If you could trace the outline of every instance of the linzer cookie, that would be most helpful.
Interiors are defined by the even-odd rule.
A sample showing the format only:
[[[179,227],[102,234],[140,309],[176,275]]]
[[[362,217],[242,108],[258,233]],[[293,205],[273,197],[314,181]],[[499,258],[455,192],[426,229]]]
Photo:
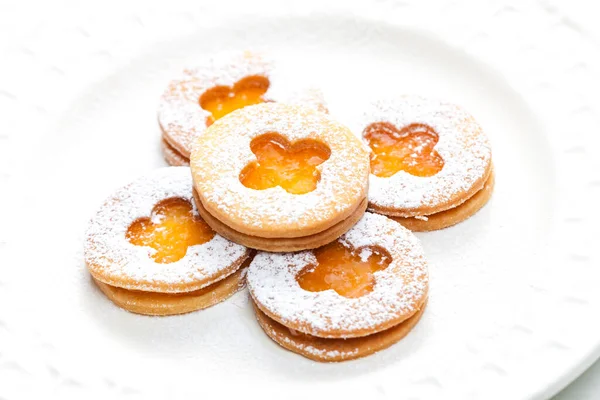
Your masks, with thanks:
[[[169,165],[174,166],[189,166],[189,159],[185,157],[174,148],[163,138],[161,141],[161,147],[164,159],[166,160]]]
[[[318,361],[340,361],[363,357],[390,346],[401,339],[415,326],[422,314],[427,300],[428,290],[427,264],[419,241],[412,233],[393,220],[381,215],[366,213],[354,227],[336,241],[314,250],[294,253],[273,253],[259,252],[249,266],[247,281],[259,324],[274,341],[289,350]]]
[[[117,191],[109,197],[90,222],[86,235],[84,253],[86,264],[96,283],[111,300],[123,308],[136,313],[152,315],[166,315],[183,313],[205,308],[225,299],[244,287],[245,263],[249,261],[251,251],[245,247],[231,242],[215,233],[199,216],[192,199],[192,181],[189,167],[169,167],[156,170]]]
[[[415,96],[406,96],[391,100],[380,101],[370,104],[356,127],[356,131],[361,133],[364,141],[371,149],[371,168],[368,210],[393,217],[402,224],[412,230],[425,231],[440,229],[456,224],[476,213],[490,198],[494,183],[490,144],[486,135],[474,118],[457,105],[437,101]]]
[[[193,143],[212,123],[232,111],[246,106],[266,102],[281,102],[307,106],[323,112],[328,112],[321,92],[315,88],[306,88],[288,84],[280,72],[275,62],[262,54],[250,52],[226,53],[208,59],[194,68],[185,70],[181,77],[171,82],[160,100],[158,117],[164,141],[163,150],[165,158],[171,165],[188,164]]]
[[[202,218],[219,234],[233,241],[255,249],[280,252],[315,248],[333,241],[352,227],[366,210],[369,167],[368,153],[363,144],[348,129],[325,114],[308,108],[272,103],[267,103],[238,110],[215,122],[197,141],[191,156],[191,164],[197,207]]]

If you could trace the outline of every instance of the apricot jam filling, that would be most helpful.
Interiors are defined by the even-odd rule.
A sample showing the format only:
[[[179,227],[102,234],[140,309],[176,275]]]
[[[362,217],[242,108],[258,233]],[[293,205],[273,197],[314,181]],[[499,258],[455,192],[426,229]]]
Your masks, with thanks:
[[[318,292],[331,289],[335,290],[339,295],[349,298],[355,298],[360,297],[372,291],[375,282],[374,273],[384,269],[391,263],[391,256],[384,250],[378,247],[367,247],[356,250],[348,249],[339,240],[314,250],[317,261],[316,265],[305,268],[296,278],[300,286],[305,290],[313,292]]]
[[[249,164],[243,169],[240,175],[240,180],[243,185],[251,189],[262,190],[277,186],[281,186],[286,191],[293,194],[302,194],[310,192],[315,189],[320,178],[320,173],[316,168],[330,157],[330,149],[325,145],[315,140],[310,139],[302,140],[291,145],[284,137],[276,133],[269,133],[256,137],[249,145],[257,160]]]
[[[251,105],[262,103],[265,101],[263,96],[269,88],[270,82],[266,77],[258,76],[248,76],[235,83],[232,87],[228,86],[217,86],[210,89],[203,93],[199,100],[200,106],[205,110],[211,113],[206,122],[208,126],[224,116],[235,110]]]
[[[206,243],[214,237],[215,233],[199,216],[194,215],[191,204],[187,200],[180,198],[170,198],[157,203],[152,210],[150,217],[143,217],[133,222],[129,227],[126,233],[126,237],[129,242],[138,246],[148,246],[156,250],[150,257],[158,263],[171,263],[179,260],[185,256],[189,246]]]
[[[440,172],[444,165],[444,161],[434,148],[439,139],[438,135],[430,126],[423,124],[412,124],[399,129],[388,123],[383,122],[372,124],[364,130],[364,137],[367,141],[372,151],[370,164],[372,174],[381,177],[389,177],[400,171],[405,171],[413,176],[426,177],[432,176]]]

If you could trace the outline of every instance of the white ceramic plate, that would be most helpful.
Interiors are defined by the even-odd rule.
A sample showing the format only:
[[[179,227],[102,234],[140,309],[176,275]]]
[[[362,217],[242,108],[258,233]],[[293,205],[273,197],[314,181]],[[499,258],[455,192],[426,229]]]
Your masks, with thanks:
[[[600,355],[600,303],[598,255],[591,246],[599,239],[600,167],[594,154],[598,139],[587,130],[597,122],[598,92],[599,49],[547,3],[494,5],[443,2],[439,4],[371,2],[354,5],[320,5],[320,13],[311,12],[311,1],[260,8],[257,2],[203,5],[172,4],[169,9],[104,5],[59,13],[60,5],[38,11],[54,15],[12,53],[17,61],[0,93],[3,104],[19,103],[6,118],[14,131],[13,180],[9,195],[11,262],[2,265],[0,285],[0,396],[74,398],[240,396],[251,394],[304,399],[327,394],[330,398],[388,396],[392,398],[543,398],[555,393]],[[294,78],[315,82],[323,86],[333,114],[350,121],[364,99],[383,94],[415,93],[448,99],[463,105],[474,114],[491,138],[498,184],[491,202],[477,215],[458,226],[438,232],[419,234],[430,261],[431,289],[428,309],[413,333],[392,348],[365,359],[339,364],[317,364],[280,348],[265,336],[255,321],[245,292],[206,311],[168,318],[150,318],[130,314],[114,306],[92,284],[82,262],[82,234],[89,217],[112,190],[151,169],[165,165],[160,154],[156,110],[158,98],[170,77],[203,53],[258,46],[268,49],[293,71]]]

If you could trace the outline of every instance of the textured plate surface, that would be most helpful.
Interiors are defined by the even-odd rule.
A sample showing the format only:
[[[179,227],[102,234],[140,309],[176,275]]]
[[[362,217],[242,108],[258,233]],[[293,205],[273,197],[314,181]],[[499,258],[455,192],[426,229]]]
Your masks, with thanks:
[[[598,140],[588,127],[598,126],[600,55],[597,42],[549,2],[376,2],[338,5],[319,0],[320,12],[313,12],[312,0],[262,6],[261,2],[170,2],[168,7],[153,4],[93,3],[38,4],[32,9],[0,5],[0,37],[14,38],[0,45],[9,62],[0,64],[0,100],[3,127],[11,134],[10,141],[0,138],[0,181],[9,184],[0,232],[1,259],[0,280],[0,398],[159,398],[196,395],[219,396],[224,387],[229,396],[258,393],[269,398],[286,393],[286,398],[310,398],[319,394],[401,398],[544,398],[556,392],[590,364],[600,354],[600,290],[597,244],[600,233],[600,159],[594,155]],[[492,139],[497,182],[491,202],[471,220],[447,230],[419,235],[430,260],[431,294],[427,312],[415,330],[399,344],[372,357],[338,365],[316,364],[278,348],[258,328],[245,292],[204,312],[169,318],[150,318],[129,314],[115,307],[95,288],[82,265],[81,238],[88,218],[111,191],[153,167],[163,166],[156,115],[157,99],[170,77],[203,53],[251,46],[271,49],[297,78],[322,85],[334,114],[350,122],[367,98],[387,93],[415,93],[445,98],[461,104],[474,114]]]

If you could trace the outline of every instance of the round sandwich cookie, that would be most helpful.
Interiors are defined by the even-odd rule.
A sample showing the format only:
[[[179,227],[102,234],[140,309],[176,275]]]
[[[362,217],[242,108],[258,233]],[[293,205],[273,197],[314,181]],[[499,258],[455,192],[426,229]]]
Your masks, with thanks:
[[[349,129],[326,114],[308,108],[277,103],[267,103],[238,110],[215,122],[197,141],[191,156],[191,167],[198,210],[203,219],[219,234],[233,241],[255,249],[278,252],[295,251],[319,247],[336,239],[352,227],[362,216],[367,206],[369,161],[367,149]]]
[[[413,231],[429,231],[445,228],[467,219],[487,203],[493,190],[494,180],[490,143],[483,130],[470,114],[457,105],[415,96],[405,96],[394,99],[382,100],[370,104],[355,127],[371,150],[370,167],[369,210],[392,217]]]
[[[189,159],[183,156],[174,148],[163,138],[161,141],[161,148],[163,156],[165,160],[169,165],[174,166],[189,166]]]
[[[170,82],[159,102],[158,118],[163,139],[169,147],[163,145],[163,150],[166,161],[172,165],[184,165],[188,163],[194,141],[214,122],[232,111],[250,105],[268,102],[279,102],[307,106],[323,112],[327,110],[321,91],[313,87],[305,87],[289,81],[274,60],[262,53],[247,51],[243,52],[228,52],[207,58],[193,68],[186,69],[180,77]],[[171,152],[177,153],[175,157]]]
[[[149,174],[118,190],[107,199],[91,220],[87,229],[84,246],[84,256],[87,267],[93,278],[103,292],[115,303],[125,309],[136,313],[152,315],[167,315],[184,313],[208,307],[225,299],[244,287],[245,266],[251,257],[251,250],[217,235],[200,217],[192,199],[192,181],[189,167],[168,167],[155,170]]]
[[[291,253],[276,253],[258,252],[248,270],[247,281],[257,320],[268,336],[283,347],[311,359],[318,361],[343,361],[365,356],[388,347],[403,338],[419,321],[428,299],[428,277],[427,264],[420,242],[411,232],[393,220],[381,215],[367,213],[353,228],[337,240],[317,249]]]

